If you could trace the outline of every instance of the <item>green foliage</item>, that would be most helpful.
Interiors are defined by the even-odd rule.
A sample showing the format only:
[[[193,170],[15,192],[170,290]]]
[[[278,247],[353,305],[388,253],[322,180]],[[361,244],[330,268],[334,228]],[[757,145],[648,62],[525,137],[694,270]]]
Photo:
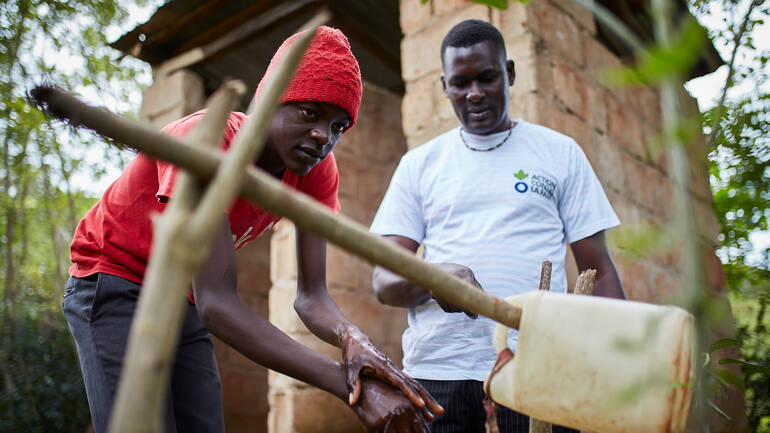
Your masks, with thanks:
[[[740,346],[740,341],[734,338],[722,338],[712,343],[710,347],[710,352],[714,353],[713,352],[720,349],[728,347],[736,347]]]
[[[723,392],[726,392],[727,388],[731,386],[734,386],[742,390],[743,390],[743,383],[740,378],[736,375],[730,370],[725,368],[711,368],[707,371],[716,378],[723,386]],[[712,391],[712,395],[716,394],[716,391]]]
[[[709,154],[713,206],[720,225],[721,255],[724,261],[730,300],[738,331],[736,337],[740,354],[739,359],[722,359],[720,365],[740,364],[742,373],[739,378],[721,377],[724,382],[742,385],[747,407],[747,415],[752,431],[768,433],[770,429],[770,337],[767,332],[770,322],[766,310],[770,296],[770,251],[766,248],[760,251],[750,242],[750,234],[759,231],[767,231],[770,214],[770,122],[770,97],[764,87],[755,85],[768,81],[768,52],[755,49],[753,30],[770,17],[770,6],[766,2],[727,0],[719,1],[691,0],[690,5],[698,15],[708,15],[716,11],[725,15],[723,28],[710,30],[710,36],[717,46],[726,46],[733,52],[728,61],[728,70],[733,72],[726,81],[725,90],[718,104],[704,113],[703,131],[709,138],[710,145]],[[739,4],[750,11],[737,15],[733,12]],[[751,88],[751,92],[727,92],[733,88]],[[732,62],[736,58],[742,58],[741,62]],[[716,371],[726,370],[717,366]]]
[[[710,171],[714,196],[714,208],[720,223],[721,231],[720,237],[725,247],[723,253],[731,263],[750,263],[766,269],[770,268],[770,257],[767,249],[761,252],[752,260],[754,247],[749,240],[749,235],[756,230],[767,231],[770,213],[770,118],[767,113],[770,108],[770,95],[766,94],[748,96],[738,101],[728,102],[722,111],[722,116],[719,121],[721,133],[716,139],[709,156],[711,163]],[[719,113],[719,107],[714,107],[706,113],[706,124],[710,124]]]
[[[638,53],[638,60],[635,65],[608,70],[605,76],[605,81],[612,85],[621,86],[658,85],[673,75],[682,81],[687,77],[700,55],[703,46],[708,41],[705,29],[692,17],[688,15],[680,25],[678,31],[674,36],[671,44],[664,46],[657,45]]]
[[[20,224],[16,225],[15,272],[18,291],[12,303],[7,297],[0,305],[2,323],[0,343],[0,431],[49,432],[65,432],[82,433],[89,423],[88,407],[73,343],[59,306],[68,265],[67,248],[71,239],[70,230],[65,230],[69,223],[70,204],[66,194],[55,187],[45,191],[43,186],[30,181],[27,196],[18,212]],[[77,193],[72,196],[76,215],[82,215],[96,200]],[[0,233],[6,233],[8,220],[2,219],[0,223]],[[41,177],[40,172],[28,172],[30,180]],[[0,279],[4,287],[10,287],[4,279]],[[0,276],[4,278],[7,272],[3,272]]]
[[[5,325],[12,330],[5,335],[0,350],[2,358],[3,390],[0,394],[0,431],[9,432],[13,431],[31,433],[65,432],[82,433],[88,426],[90,417],[78,361],[71,336],[61,318],[61,313],[45,298],[33,293],[24,293],[19,304],[25,307],[16,313]]]
[[[658,227],[639,224],[635,225],[622,226],[612,231],[611,238],[613,246],[618,252],[622,256],[630,260],[636,260],[656,254],[669,251],[673,244],[674,237],[669,227]]]
[[[748,418],[754,432],[770,433],[770,331],[770,315],[766,312],[770,304],[770,271],[740,264],[727,264],[725,268],[728,278],[734,284],[729,295],[736,321],[740,355],[740,360],[724,360],[724,364],[731,363],[739,363],[743,367],[740,379],[745,391]]]
[[[734,295],[737,287],[745,284],[750,263],[764,271],[770,268],[767,248],[757,254],[749,239],[750,234],[759,230],[768,231],[767,220],[770,215],[770,152],[768,148],[768,95],[759,90],[752,94],[733,99],[704,114],[703,119],[685,119],[678,115],[663,120],[667,127],[647,148],[654,155],[675,143],[692,142],[695,122],[707,125],[703,132],[710,137],[711,178],[714,191],[714,207],[720,222],[723,245],[722,256],[728,258],[728,281]],[[767,294],[768,280],[765,276],[751,282],[752,290],[741,292],[746,301],[756,306],[756,314],[749,319],[736,313],[739,325],[740,359],[723,359],[717,365],[705,364],[706,378],[696,385],[696,410],[700,399],[718,413],[725,413],[704,397],[723,397],[730,386],[744,390],[750,424],[755,431],[770,431],[770,375],[764,322],[765,299],[756,288],[761,287]],[[703,28],[690,18],[680,24],[668,43],[637,50],[637,64],[609,71],[605,79],[612,84],[622,86],[659,86],[682,81],[693,67],[705,40]],[[737,45],[747,51],[751,60],[747,65],[730,64],[736,74],[725,83],[725,88],[746,83],[766,83],[768,76],[768,53],[755,50],[751,31],[767,18],[769,7],[760,1],[751,1],[750,13],[737,17],[729,12],[724,15],[735,18],[724,30],[712,31],[709,36],[720,45]],[[642,228],[612,238],[633,256],[643,256],[666,243],[661,235],[665,230]],[[693,294],[696,320],[700,325],[699,335],[704,335],[703,321],[715,315],[715,303],[704,298],[694,301],[702,289],[697,287]],[[709,13],[713,6],[721,5],[725,11],[731,11],[739,1],[693,0],[690,5],[701,15]],[[723,366],[730,364],[742,365],[742,378]],[[713,347],[731,345],[737,341],[721,341]],[[657,16],[658,24],[667,17],[664,13]],[[694,256],[695,251],[685,251],[685,255]],[[747,341],[755,341],[750,349]]]
[[[11,0],[0,2],[0,120],[0,290],[0,431],[53,432],[83,432],[88,423],[87,407],[73,344],[59,307],[69,265],[68,249],[76,223],[94,201],[76,188],[76,176],[97,177],[105,171],[105,160],[114,165],[125,157],[91,135],[53,124],[26,102],[26,91],[34,85],[46,82],[83,94],[116,111],[127,111],[129,95],[136,92],[136,80],[150,75],[138,66],[112,60],[119,55],[108,47],[105,33],[109,25],[127,20],[126,2],[94,0]],[[86,154],[99,155],[93,164],[85,160]],[[143,4],[149,0],[136,0],[133,4]]]
[[[506,0],[472,0],[473,2],[504,10],[507,9],[508,5],[508,1]]]

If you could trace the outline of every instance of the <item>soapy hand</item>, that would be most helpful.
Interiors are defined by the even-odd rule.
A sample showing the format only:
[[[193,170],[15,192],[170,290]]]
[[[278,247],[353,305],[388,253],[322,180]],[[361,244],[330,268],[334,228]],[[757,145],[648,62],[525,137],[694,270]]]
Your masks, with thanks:
[[[390,359],[374,346],[370,339],[357,328],[351,327],[344,331],[342,338],[342,350],[344,366],[346,373],[350,407],[355,407],[361,397],[363,375],[366,374],[391,385],[402,392],[420,412],[425,419],[432,421],[435,415],[443,413],[443,409],[421,385],[398,368]]]
[[[365,377],[360,379],[361,392],[359,400],[352,408],[365,428],[367,433],[429,433],[428,422],[423,411],[418,408],[398,390],[385,383],[373,378]]]

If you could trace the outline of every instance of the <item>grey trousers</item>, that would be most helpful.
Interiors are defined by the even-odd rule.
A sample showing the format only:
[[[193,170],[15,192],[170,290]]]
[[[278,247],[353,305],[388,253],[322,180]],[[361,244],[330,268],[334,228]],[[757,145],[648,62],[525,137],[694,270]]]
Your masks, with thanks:
[[[61,305],[71,332],[75,339],[93,423],[96,433],[103,433],[107,431],[109,419],[119,380],[128,336],[140,289],[139,285],[119,277],[101,273],[82,278],[69,278]],[[164,419],[166,433],[183,432],[224,433],[221,385],[210,334],[200,322],[195,306],[188,303],[169,386]]]
[[[419,383],[439,402],[445,410],[444,414],[436,417],[430,426],[430,432],[435,433],[485,433],[485,426],[486,414],[483,404],[484,395],[483,382],[471,380],[450,380],[446,381],[418,379]],[[501,433],[529,433],[529,417],[501,406],[497,410],[498,425]],[[553,433],[580,433],[575,430],[553,425]]]

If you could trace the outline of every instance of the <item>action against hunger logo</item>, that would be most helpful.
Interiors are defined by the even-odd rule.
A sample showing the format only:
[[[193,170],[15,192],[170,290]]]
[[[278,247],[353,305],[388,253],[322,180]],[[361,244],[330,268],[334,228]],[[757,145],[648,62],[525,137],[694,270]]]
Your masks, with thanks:
[[[523,194],[528,191],[538,194],[543,197],[550,199],[553,197],[553,194],[556,187],[556,182],[550,178],[540,175],[532,175],[528,183],[524,180],[531,176],[530,174],[525,172],[520,168],[518,171],[513,174],[515,178],[519,180],[519,181],[515,183],[514,188],[516,191]]]

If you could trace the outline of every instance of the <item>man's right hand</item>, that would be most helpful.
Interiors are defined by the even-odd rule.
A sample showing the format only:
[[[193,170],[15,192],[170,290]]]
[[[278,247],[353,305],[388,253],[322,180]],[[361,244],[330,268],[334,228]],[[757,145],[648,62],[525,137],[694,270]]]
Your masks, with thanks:
[[[466,266],[453,263],[434,263],[443,270],[483,291],[482,287],[476,279],[472,270]],[[462,312],[472,319],[476,319],[479,315],[464,310],[438,297],[433,293],[431,291],[431,296],[446,313],[453,313]]]
[[[429,433],[428,424],[424,416],[424,411],[418,408],[397,389],[377,379],[361,376],[362,390],[358,403],[351,407],[368,433]]]

